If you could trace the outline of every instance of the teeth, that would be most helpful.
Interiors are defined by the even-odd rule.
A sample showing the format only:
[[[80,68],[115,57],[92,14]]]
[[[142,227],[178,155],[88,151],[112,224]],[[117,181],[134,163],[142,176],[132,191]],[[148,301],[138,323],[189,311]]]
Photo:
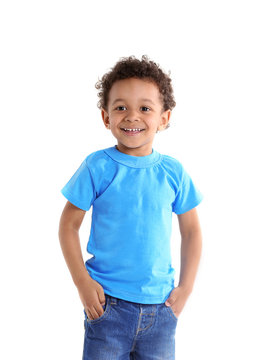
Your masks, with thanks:
[[[130,129],[124,128],[124,130],[131,131],[141,131],[143,129]]]

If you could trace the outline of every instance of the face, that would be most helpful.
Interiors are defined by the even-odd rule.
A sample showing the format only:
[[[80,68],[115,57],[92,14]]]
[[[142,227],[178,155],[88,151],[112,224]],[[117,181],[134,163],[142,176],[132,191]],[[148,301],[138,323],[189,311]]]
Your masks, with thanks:
[[[113,135],[117,140],[118,144],[117,146],[118,150],[124,153],[135,156],[144,156],[152,154],[152,145],[156,132],[164,129],[168,123],[171,114],[171,110],[163,111],[163,104],[160,97],[160,93],[155,83],[140,79],[132,78],[121,80],[115,82],[110,90],[109,95],[107,110],[102,109],[102,116],[105,126],[110,129]],[[129,129],[139,129],[138,131],[128,130]]]

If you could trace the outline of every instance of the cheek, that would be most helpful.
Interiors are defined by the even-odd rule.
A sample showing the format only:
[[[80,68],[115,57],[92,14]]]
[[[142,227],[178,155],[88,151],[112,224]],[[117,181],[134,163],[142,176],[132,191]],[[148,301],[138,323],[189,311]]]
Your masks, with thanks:
[[[114,116],[110,118],[110,122],[112,126],[112,127],[117,128],[115,127],[119,127],[119,125],[122,119],[118,116]]]
[[[113,120],[111,119],[110,123],[112,128],[116,128],[118,126],[118,122],[117,121],[116,122],[114,118]]]

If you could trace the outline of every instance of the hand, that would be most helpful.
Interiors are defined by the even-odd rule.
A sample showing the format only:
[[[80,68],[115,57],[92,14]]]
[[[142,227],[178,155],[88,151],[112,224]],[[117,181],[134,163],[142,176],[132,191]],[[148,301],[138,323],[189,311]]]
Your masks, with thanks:
[[[165,305],[170,306],[176,317],[178,318],[183,309],[188,298],[190,294],[191,293],[183,288],[184,287],[179,286],[175,288],[174,288],[170,294],[169,298],[166,300]]]
[[[89,319],[93,320],[99,318],[104,312],[102,305],[105,305],[105,296],[103,288],[98,282],[93,280],[89,275],[81,281],[77,286],[80,298],[83,305],[86,313]]]

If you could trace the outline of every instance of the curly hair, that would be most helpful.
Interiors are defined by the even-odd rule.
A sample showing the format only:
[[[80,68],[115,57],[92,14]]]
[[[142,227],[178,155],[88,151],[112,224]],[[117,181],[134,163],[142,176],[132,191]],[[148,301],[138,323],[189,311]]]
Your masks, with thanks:
[[[103,75],[102,79],[95,84],[96,89],[101,90],[98,94],[99,100],[97,104],[98,108],[107,110],[108,100],[110,90],[116,81],[131,78],[145,79],[145,80],[153,82],[158,87],[163,105],[163,111],[172,110],[176,105],[176,103],[173,94],[173,90],[171,82],[170,73],[166,74],[163,71],[155,62],[149,59],[147,55],[143,55],[141,61],[134,56],[122,57],[109,72]],[[166,130],[170,126],[169,122],[165,128]]]

